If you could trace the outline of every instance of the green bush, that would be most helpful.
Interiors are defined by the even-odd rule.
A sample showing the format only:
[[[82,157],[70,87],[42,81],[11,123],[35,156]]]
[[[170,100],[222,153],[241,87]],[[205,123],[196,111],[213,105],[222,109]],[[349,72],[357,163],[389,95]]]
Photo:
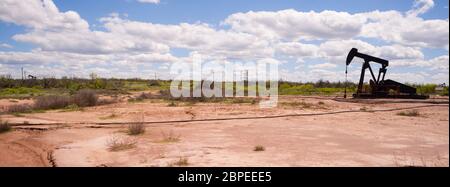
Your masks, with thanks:
[[[435,93],[436,85],[434,84],[426,84],[422,85],[416,85],[415,87],[417,88],[417,92],[418,94],[427,95]]]
[[[6,88],[0,91],[0,95],[15,95],[32,94],[39,93],[42,91],[38,88],[40,87],[34,87],[30,88],[24,87],[19,87],[17,88]]]
[[[449,96],[449,87],[444,87],[444,88],[441,94],[443,96]]]

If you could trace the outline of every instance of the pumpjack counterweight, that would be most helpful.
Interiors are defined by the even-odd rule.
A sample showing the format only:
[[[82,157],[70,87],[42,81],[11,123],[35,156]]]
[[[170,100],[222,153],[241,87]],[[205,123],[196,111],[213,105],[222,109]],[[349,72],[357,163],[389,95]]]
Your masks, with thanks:
[[[352,48],[347,56],[346,63],[347,67],[352,61],[354,57],[358,57],[364,60],[362,67],[360,78],[358,85],[357,91],[353,95],[354,98],[394,98],[417,99],[427,99],[429,96],[421,95],[417,94],[416,88],[394,81],[389,79],[385,80],[385,76],[387,71],[387,67],[389,64],[388,60],[383,59],[358,52],[357,48]],[[368,68],[372,78],[369,82],[369,89],[363,90],[364,81],[365,73]],[[380,67],[377,77],[374,73],[370,64],[370,62],[381,64],[381,69]]]

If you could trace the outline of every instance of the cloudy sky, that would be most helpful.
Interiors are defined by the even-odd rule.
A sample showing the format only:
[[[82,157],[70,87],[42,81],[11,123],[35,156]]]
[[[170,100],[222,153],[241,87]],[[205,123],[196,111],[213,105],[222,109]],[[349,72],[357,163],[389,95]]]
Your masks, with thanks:
[[[218,62],[255,62],[261,60],[268,60],[279,63],[279,71],[282,79],[296,81],[313,81],[321,79],[333,81],[344,80],[345,58],[349,50],[354,47],[365,53],[384,58],[390,61],[386,77],[400,82],[421,83],[449,83],[449,39],[448,0],[434,0],[398,1],[376,0],[359,1],[349,0],[324,1],[253,0],[239,1],[217,0],[76,0],[0,0],[0,74],[10,74],[14,77],[20,77],[20,68],[24,67],[26,71],[39,76],[70,76],[87,77],[92,71],[103,77],[131,77],[152,78],[156,73],[159,78],[168,78],[168,67],[175,62],[188,62],[194,53],[201,54],[205,61]],[[355,61],[349,68],[349,80],[356,81],[359,74],[361,62]]]

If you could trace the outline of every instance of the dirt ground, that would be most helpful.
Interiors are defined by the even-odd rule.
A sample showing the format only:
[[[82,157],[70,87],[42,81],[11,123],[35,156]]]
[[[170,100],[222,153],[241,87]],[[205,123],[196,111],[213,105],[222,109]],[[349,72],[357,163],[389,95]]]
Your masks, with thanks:
[[[449,113],[448,98],[436,99],[431,100],[447,104],[434,104],[428,101],[382,100],[375,100],[356,102],[337,101],[330,97],[308,97],[280,96],[277,108],[260,109],[258,104],[244,103],[177,103],[177,106],[169,106],[168,102],[160,100],[148,100],[132,103],[125,101],[113,104],[86,108],[81,111],[65,111],[57,110],[19,115],[3,115],[2,119],[14,124],[14,130],[0,134],[0,166],[178,166],[183,159],[184,166],[449,166]],[[238,117],[269,116],[292,114],[316,114],[331,113],[332,114],[281,117],[273,118],[222,120],[162,123],[147,123],[145,134],[132,136],[126,134],[128,122],[148,122]],[[127,149],[118,151],[111,151],[108,146],[114,139],[125,140],[136,143]],[[398,112],[416,110],[419,116],[401,116]],[[5,106],[11,104],[9,100],[0,100],[0,104]],[[261,146],[264,151],[255,151],[255,146]],[[338,111],[348,111],[340,113],[332,113]],[[32,125],[38,123],[47,125]],[[113,124],[99,124],[109,122]]]

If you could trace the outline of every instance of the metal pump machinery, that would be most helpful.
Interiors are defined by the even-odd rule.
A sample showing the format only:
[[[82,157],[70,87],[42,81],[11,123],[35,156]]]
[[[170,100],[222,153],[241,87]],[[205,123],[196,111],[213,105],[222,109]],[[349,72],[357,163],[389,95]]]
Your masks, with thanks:
[[[425,99],[429,96],[419,95],[416,92],[416,88],[407,85],[388,79],[384,80],[386,73],[387,69],[385,68],[389,65],[389,61],[383,59],[358,52],[357,48],[352,48],[347,56],[346,63],[347,67],[352,61],[354,57],[358,57],[364,60],[362,67],[360,78],[357,90],[353,95],[354,98],[394,98],[417,99]],[[372,78],[369,83],[369,88],[363,91],[363,86],[366,69],[369,69]],[[381,68],[379,70],[378,76],[376,77],[370,65],[370,62],[381,64]],[[347,69],[346,72],[347,75]]]

